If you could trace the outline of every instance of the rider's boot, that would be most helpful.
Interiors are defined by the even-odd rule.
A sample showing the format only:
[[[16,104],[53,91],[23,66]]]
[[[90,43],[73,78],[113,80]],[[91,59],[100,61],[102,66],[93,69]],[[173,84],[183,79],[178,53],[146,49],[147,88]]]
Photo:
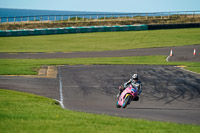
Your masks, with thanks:
[[[142,90],[139,90],[138,95],[139,96],[141,94]]]

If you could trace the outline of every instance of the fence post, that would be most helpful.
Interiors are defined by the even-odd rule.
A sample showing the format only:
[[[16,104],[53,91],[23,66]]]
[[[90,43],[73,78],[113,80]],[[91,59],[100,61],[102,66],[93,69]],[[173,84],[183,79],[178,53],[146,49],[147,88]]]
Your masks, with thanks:
[[[176,14],[176,18],[178,18],[178,14],[179,12],[177,10]]]
[[[0,18],[0,24],[1,22],[1,16]]]
[[[168,20],[170,17],[170,11],[168,14]]]
[[[194,10],[193,17],[194,19],[195,13],[195,12]]]
[[[68,16],[68,23],[70,20],[70,16]]]
[[[61,19],[63,22],[63,16],[62,14]]]
[[[40,18],[41,24],[42,22],[42,15]]]
[[[7,23],[8,21],[8,16],[7,18]]]
[[[76,15],[76,21],[77,23],[77,19],[78,19]]]

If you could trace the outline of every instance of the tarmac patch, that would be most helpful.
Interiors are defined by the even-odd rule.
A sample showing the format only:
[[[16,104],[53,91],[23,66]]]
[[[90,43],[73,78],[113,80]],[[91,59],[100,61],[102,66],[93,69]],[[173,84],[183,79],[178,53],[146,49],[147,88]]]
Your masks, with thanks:
[[[2,75],[5,76],[20,76],[24,77],[37,78],[57,78],[58,71],[57,66],[43,66],[39,69],[38,74],[39,75]]]
[[[39,77],[52,78],[57,78],[58,71],[57,66],[43,66],[39,69],[38,74]]]

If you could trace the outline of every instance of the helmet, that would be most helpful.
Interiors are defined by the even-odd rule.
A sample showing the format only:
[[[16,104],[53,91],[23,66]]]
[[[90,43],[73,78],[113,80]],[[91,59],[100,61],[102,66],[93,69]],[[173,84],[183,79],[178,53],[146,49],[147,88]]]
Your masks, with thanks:
[[[138,74],[133,74],[132,79],[134,80],[138,80]]]

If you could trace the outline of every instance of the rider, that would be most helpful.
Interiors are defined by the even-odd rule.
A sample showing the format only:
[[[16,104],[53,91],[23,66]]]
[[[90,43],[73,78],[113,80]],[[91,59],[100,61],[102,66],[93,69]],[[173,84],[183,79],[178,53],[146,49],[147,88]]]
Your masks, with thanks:
[[[120,86],[118,95],[117,96],[118,98],[121,94],[128,86],[129,85],[131,84],[134,88],[138,90],[138,97],[142,91],[142,84],[140,80],[138,80],[138,74],[133,74],[132,78],[127,82],[123,84],[125,85],[123,86],[124,85]],[[138,99],[139,101],[139,96]]]

